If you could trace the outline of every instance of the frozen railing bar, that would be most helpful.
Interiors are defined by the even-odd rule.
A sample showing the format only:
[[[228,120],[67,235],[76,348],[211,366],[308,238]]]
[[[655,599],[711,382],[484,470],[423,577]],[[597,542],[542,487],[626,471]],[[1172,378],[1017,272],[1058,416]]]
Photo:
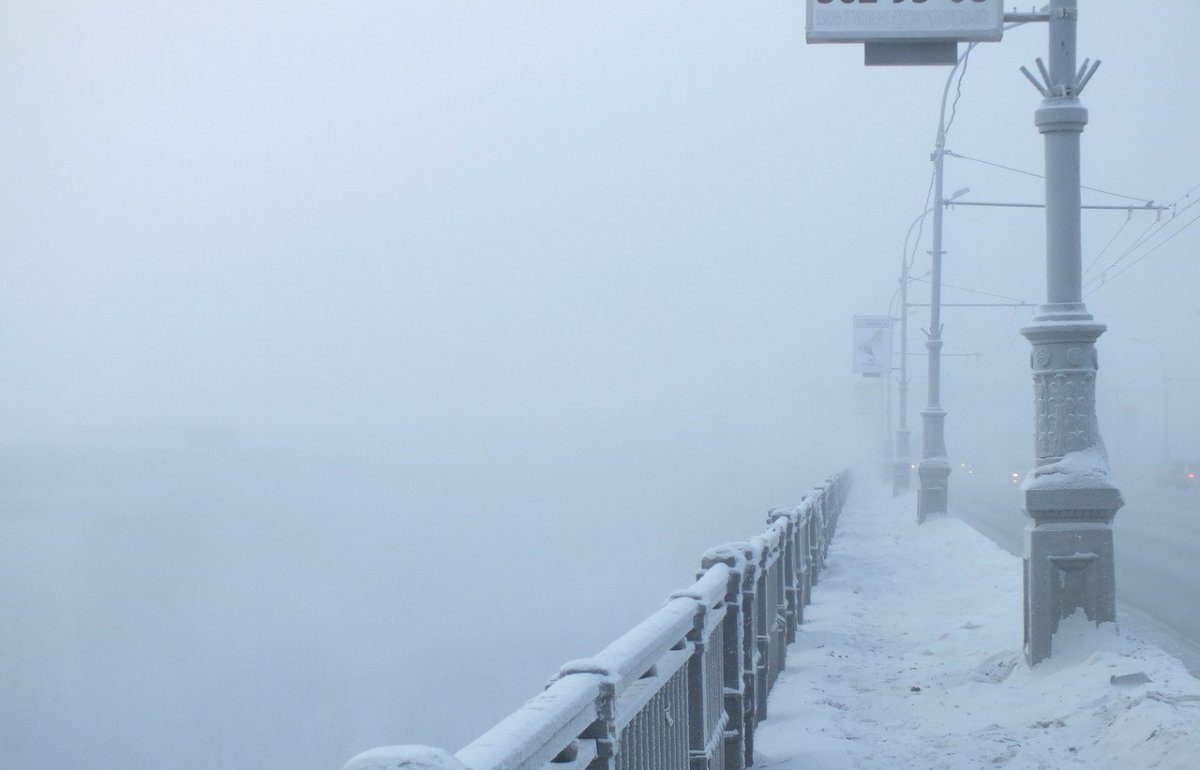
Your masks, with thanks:
[[[723,564],[729,571],[729,583],[726,596],[726,612],[721,625],[721,656],[719,665],[721,670],[721,701],[724,713],[721,753],[705,766],[711,770],[739,770],[746,766],[747,728],[746,687],[744,673],[746,669],[746,648],[743,642],[743,632],[746,625],[746,615],[743,611],[743,587],[748,566],[744,552],[730,543],[707,551],[702,558],[702,567],[707,571]],[[715,698],[716,692],[707,694]]]
[[[803,580],[800,563],[802,559],[797,536],[799,528],[793,515],[794,509],[789,511],[774,509],[768,512],[768,522],[783,527],[783,536],[788,542],[783,554],[785,583],[784,588],[784,618],[786,638],[787,643],[795,642],[797,628],[802,620]]]
[[[573,749],[572,742],[600,717],[602,692],[606,677],[598,674],[580,674],[556,679],[542,692],[457,753],[457,757],[467,769],[488,768],[492,770],[514,770],[543,767],[566,750]]]
[[[787,644],[795,639],[850,485],[845,471],[827,479],[792,508],[769,511],[766,529],[748,539],[706,551],[694,584],[672,594],[661,608],[591,658],[566,663],[542,692],[454,755],[437,748],[416,745],[380,747],[355,756],[343,770],[685,770],[743,770],[753,764],[754,728],[767,714],[767,694],[785,666]]]
[[[715,563],[710,567],[703,570],[697,575],[697,580],[691,587],[674,593],[670,598],[690,598],[711,609],[725,602],[728,590],[731,570],[727,564]]]
[[[438,748],[419,745],[403,745],[401,746],[385,746],[366,751],[354,757],[344,766],[343,770],[465,770],[461,762],[454,756]]]
[[[651,670],[657,660],[684,641],[693,626],[698,604],[695,599],[679,598],[670,601],[648,618],[591,658],[569,663],[560,670],[559,676],[565,676],[576,670],[601,670],[614,680],[619,692]]]

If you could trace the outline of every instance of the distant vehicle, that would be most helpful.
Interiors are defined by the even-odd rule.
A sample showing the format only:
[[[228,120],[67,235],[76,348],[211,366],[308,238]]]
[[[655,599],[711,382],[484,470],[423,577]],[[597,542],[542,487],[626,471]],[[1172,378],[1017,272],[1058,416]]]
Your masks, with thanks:
[[[1176,489],[1200,489],[1200,461],[1187,461],[1175,460],[1167,463],[1162,467],[1159,477],[1159,483],[1163,486]]]

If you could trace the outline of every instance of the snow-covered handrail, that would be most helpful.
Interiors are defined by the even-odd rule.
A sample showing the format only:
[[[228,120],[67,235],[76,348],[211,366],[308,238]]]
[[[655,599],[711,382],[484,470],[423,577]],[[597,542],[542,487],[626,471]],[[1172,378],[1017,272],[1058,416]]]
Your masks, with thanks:
[[[664,606],[591,658],[566,663],[540,694],[453,755],[436,748],[412,745],[380,747],[355,756],[343,770],[633,770],[664,768],[698,770],[743,770],[752,764],[754,728],[767,714],[767,695],[785,665],[787,643],[794,641],[822,565],[850,484],[845,470],[827,479],[794,508],[771,510],[765,531],[746,540],[712,549],[705,554],[695,584],[673,594]]]

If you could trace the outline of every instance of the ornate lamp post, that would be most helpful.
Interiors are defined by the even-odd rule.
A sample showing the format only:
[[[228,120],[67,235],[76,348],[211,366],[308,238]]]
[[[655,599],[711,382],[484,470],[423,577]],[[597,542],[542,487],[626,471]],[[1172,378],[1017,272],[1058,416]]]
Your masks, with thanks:
[[[1049,67],[1037,60],[1044,81],[1038,83],[1027,70],[1023,70],[1045,98],[1035,113],[1035,123],[1044,137],[1046,179],[1047,299],[1021,333],[1031,342],[1036,414],[1036,466],[1024,486],[1024,511],[1031,521],[1026,527],[1024,553],[1025,655],[1030,666],[1050,656],[1060,621],[1080,611],[1093,623],[1115,621],[1115,578],[1112,520],[1124,501],[1111,478],[1107,455],[1099,432],[1095,408],[1097,361],[1095,342],[1107,327],[1095,321],[1082,302],[1080,205],[1080,140],[1088,115],[1078,98],[1099,63],[1076,70],[1076,0],[1052,0],[1049,5]]]

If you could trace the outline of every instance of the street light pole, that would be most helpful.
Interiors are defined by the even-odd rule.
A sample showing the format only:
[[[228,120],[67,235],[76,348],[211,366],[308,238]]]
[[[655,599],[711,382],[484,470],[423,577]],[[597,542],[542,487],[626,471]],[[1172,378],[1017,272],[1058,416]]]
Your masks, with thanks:
[[[929,212],[925,211],[910,226],[908,235],[906,235],[901,267],[900,288],[900,358],[898,392],[898,425],[895,436],[895,453],[893,465],[893,496],[906,492],[910,487],[911,467],[909,447],[909,431],[907,422],[908,396],[907,352],[908,330],[908,286],[909,280],[908,237],[914,228]]]
[[[1035,124],[1044,138],[1045,156],[1047,299],[1021,333],[1030,341],[1035,396],[1036,466],[1023,485],[1024,511],[1031,521],[1025,528],[1024,604],[1025,608],[1024,651],[1029,666],[1050,656],[1060,621],[1081,611],[1092,623],[1115,622],[1115,575],[1112,520],[1124,501],[1111,476],[1095,412],[1097,360],[1095,342],[1107,327],[1095,321],[1082,301],[1080,141],[1089,114],[1077,99],[1099,63],[1076,70],[1077,0],[1051,0],[1048,8],[1049,68],[1039,58],[1040,84],[1027,69],[1021,69],[1045,98],[1035,113]]]
[[[947,202],[944,198],[943,177],[945,150],[945,115],[947,99],[954,76],[974,47],[972,42],[948,74],[942,97],[934,156],[934,196],[933,215],[930,324],[927,334],[928,365],[927,404],[921,412],[923,424],[922,458],[918,468],[920,483],[917,504],[918,522],[923,522],[929,514],[946,512],[948,507],[948,478],[950,470],[945,443],[944,428],[946,413],[940,402],[940,381],[942,340],[941,335],[942,327],[940,318],[943,210]]]
[[[899,419],[895,437],[895,454],[893,466],[893,496],[909,490],[911,473],[911,462],[909,441],[910,435],[907,422],[908,406],[908,310],[910,306],[908,299],[908,287],[910,279],[909,241],[916,226],[939,206],[934,206],[923,211],[910,225],[906,234],[902,252],[900,286],[900,358],[898,392],[898,403]],[[970,192],[970,188],[962,188],[954,193],[945,203],[949,203]]]

